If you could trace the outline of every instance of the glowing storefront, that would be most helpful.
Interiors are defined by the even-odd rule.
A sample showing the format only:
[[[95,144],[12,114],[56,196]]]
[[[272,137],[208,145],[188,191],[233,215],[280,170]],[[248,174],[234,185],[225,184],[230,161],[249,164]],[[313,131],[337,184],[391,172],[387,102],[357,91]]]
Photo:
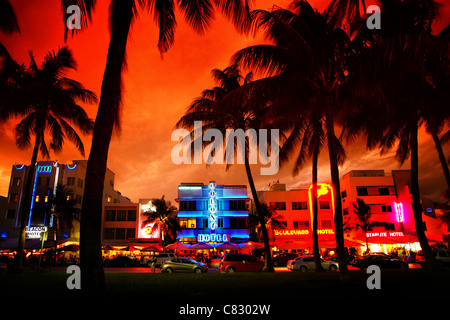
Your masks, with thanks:
[[[248,241],[249,237],[247,226],[248,214],[248,207],[249,199],[247,195],[247,187],[244,185],[217,185],[214,181],[206,185],[202,183],[183,183],[178,186],[178,197],[176,200],[179,204],[178,219],[181,229],[178,233],[177,241],[190,244],[201,243],[224,243],[228,242],[237,243]]]

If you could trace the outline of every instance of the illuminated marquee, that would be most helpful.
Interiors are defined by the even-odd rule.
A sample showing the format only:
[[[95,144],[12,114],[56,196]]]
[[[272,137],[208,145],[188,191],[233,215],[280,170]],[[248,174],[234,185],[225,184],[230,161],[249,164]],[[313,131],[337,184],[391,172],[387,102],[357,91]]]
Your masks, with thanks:
[[[216,232],[215,231],[217,227],[217,217],[216,212],[217,214],[216,190],[216,186],[214,182],[209,183],[209,191],[208,195],[209,197],[208,206],[209,218],[208,216],[209,223],[209,227],[211,231],[212,232]]]
[[[366,233],[367,237],[402,237],[404,236],[403,232],[370,232]]]
[[[230,236],[229,234],[198,234],[197,237],[197,242],[201,243],[206,242],[229,242]]]
[[[45,226],[34,226],[28,227],[27,225],[26,230],[26,237],[30,239],[39,239],[41,235],[41,233],[46,232],[47,232],[47,227]]]
[[[310,230],[306,229],[305,230],[289,229],[284,229],[282,230],[274,230],[275,237],[276,236],[295,236],[308,235],[310,234]],[[318,234],[334,234],[334,231],[331,229],[318,229]]]

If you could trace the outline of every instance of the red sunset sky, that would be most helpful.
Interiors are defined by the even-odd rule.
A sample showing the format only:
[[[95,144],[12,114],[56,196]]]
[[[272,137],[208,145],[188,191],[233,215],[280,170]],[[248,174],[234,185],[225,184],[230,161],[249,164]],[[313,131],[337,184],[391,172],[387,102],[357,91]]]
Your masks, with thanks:
[[[247,184],[244,165],[235,165],[226,173],[224,165],[214,165],[208,168],[204,165],[174,165],[171,160],[171,150],[177,144],[170,139],[175,124],[192,101],[205,89],[213,85],[210,75],[211,68],[227,68],[232,54],[243,47],[265,41],[262,37],[254,38],[238,34],[232,25],[218,13],[210,29],[202,36],[197,34],[184,23],[182,15],[177,15],[178,26],[175,37],[175,44],[162,59],[156,47],[157,39],[157,29],[151,17],[142,11],[133,26],[127,47],[128,68],[123,77],[124,86],[122,133],[113,137],[109,154],[108,167],[116,173],[115,188],[134,201],[139,199],[164,196],[171,201],[177,196],[177,186],[182,182],[208,182],[213,180],[220,184]],[[11,1],[15,9],[22,33],[8,36],[0,34],[0,40],[18,62],[29,63],[28,51],[32,51],[37,62],[41,62],[45,53],[64,45],[64,27],[61,16],[60,1],[41,0]],[[98,1],[92,22],[87,29],[67,41],[67,45],[72,49],[78,65],[77,71],[69,73],[70,77],[79,81],[99,95],[109,41],[108,20],[108,1]],[[437,200],[445,187],[445,180],[431,138],[422,131],[419,137],[421,192]],[[32,149],[20,151],[15,145],[13,129],[17,119],[0,127],[0,195],[7,196],[11,167],[15,163],[29,164]],[[358,141],[347,147],[348,159],[340,169],[341,175],[353,169],[383,169],[387,171],[400,168],[391,152],[381,157],[377,150],[366,151],[362,141]],[[306,166],[296,178],[291,175],[292,168],[288,165],[273,176],[259,176],[259,170],[253,169],[257,189],[267,188],[268,184],[278,180],[290,187],[300,187],[308,185],[311,179],[310,166]],[[52,154],[52,159],[67,163],[74,159],[82,159],[78,152],[67,142],[62,153],[57,155]],[[319,179],[323,182],[330,181],[328,154],[323,150],[319,163]],[[291,1],[256,0],[252,8],[269,9],[274,3],[285,8]],[[446,4],[443,8],[440,21],[435,28],[437,32],[450,22],[450,5]],[[321,11],[328,4],[328,0],[310,0],[311,4]],[[85,107],[90,117],[95,118],[97,105],[90,105]],[[84,137],[86,160],[90,149],[91,137]],[[408,169],[410,164],[406,163],[401,169]],[[449,155],[448,145],[444,151]]]

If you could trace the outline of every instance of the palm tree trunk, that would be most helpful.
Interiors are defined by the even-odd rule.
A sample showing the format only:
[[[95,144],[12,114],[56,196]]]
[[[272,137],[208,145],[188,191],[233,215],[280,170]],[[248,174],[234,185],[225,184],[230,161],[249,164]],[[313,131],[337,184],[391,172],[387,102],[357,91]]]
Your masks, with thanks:
[[[418,123],[417,119],[412,121],[410,130],[411,172],[411,178],[412,204],[416,231],[427,265],[431,267],[437,266],[437,261],[433,255],[427,239],[426,237],[423,219],[422,218],[422,211],[423,211],[421,203],[420,194],[418,175]]]
[[[439,158],[444,174],[447,184],[447,185],[450,190],[450,171],[446,160],[443,151],[439,138],[436,132],[432,132],[431,134],[437,151],[438,153]]]
[[[80,251],[81,283],[82,290],[93,293],[106,291],[107,287],[103,266],[101,246],[101,237],[103,194],[103,189],[106,171],[109,147],[114,126],[119,116],[119,109],[121,93],[121,73],[124,65],[127,40],[132,18],[132,1],[119,1],[116,8],[112,8],[112,26],[110,43],[108,50],[107,61],[102,82],[101,95],[93,133],[92,144],[87,166],[85,186],[82,205],[82,211],[80,221]]]
[[[313,232],[312,236],[313,240],[313,250],[315,266],[315,272],[323,272],[325,271],[321,264],[320,260],[320,256],[318,240],[318,206],[317,191],[318,169],[318,159],[320,147],[319,142],[314,139],[313,144],[314,142],[314,147],[312,161],[312,180],[313,212],[312,230]]]
[[[35,173],[37,159],[41,137],[39,129],[36,135],[35,142],[30,165],[28,169],[28,173],[26,174],[24,194],[20,208],[20,230],[18,242],[18,247],[17,251],[16,262],[17,272],[22,272],[23,268],[24,245],[25,243],[26,227],[29,216],[31,206],[31,202],[35,199],[31,199],[32,195],[33,178]]]
[[[271,272],[275,271],[272,264],[272,260],[269,241],[268,234],[264,219],[262,208],[259,201],[254,183],[251,172],[250,165],[248,160],[248,156],[246,153],[245,158],[245,167],[252,195],[255,205],[259,220],[264,243],[264,250],[265,254],[264,261],[264,265],[262,271]]]
[[[345,249],[344,242],[342,207],[340,189],[339,172],[337,155],[336,138],[334,130],[334,119],[332,114],[329,111],[326,116],[327,141],[329,153],[331,177],[335,192],[335,210],[334,214],[335,230],[337,256],[339,264],[339,273],[341,282],[346,283],[349,281],[349,276],[347,262],[347,253]]]

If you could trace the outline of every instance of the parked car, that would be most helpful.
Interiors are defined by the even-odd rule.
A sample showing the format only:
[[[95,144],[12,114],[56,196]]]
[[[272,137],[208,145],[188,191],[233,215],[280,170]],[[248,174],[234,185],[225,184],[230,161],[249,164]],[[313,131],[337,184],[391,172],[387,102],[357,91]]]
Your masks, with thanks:
[[[204,263],[198,262],[192,259],[179,257],[181,258],[172,258],[164,262],[161,268],[161,272],[166,272],[170,273],[175,272],[185,272],[204,273],[208,271],[208,267]]]
[[[405,269],[409,268],[408,264],[404,261],[400,259],[397,259],[391,256],[375,254],[371,254],[366,256],[354,259],[351,264],[353,266],[362,270],[366,269],[369,265],[375,265],[381,268],[400,268]]]
[[[139,262],[137,259],[133,259],[129,257],[125,256],[119,256],[112,259],[108,259],[104,261],[105,268],[106,267],[134,267],[139,266]]]
[[[258,258],[252,255],[246,254],[227,254],[223,256],[220,262],[219,266],[219,270],[223,272],[231,272],[229,273],[244,271],[260,271],[265,264]]]
[[[315,270],[314,256],[310,255],[306,256],[301,256],[296,259],[288,261],[287,266],[288,269],[294,271],[300,271],[305,272],[311,270]],[[320,259],[322,267],[326,270],[332,271],[336,271],[339,267],[339,266],[338,262],[330,260],[326,260]]]
[[[273,266],[275,267],[282,266],[286,266],[288,261],[291,260],[293,260],[299,257],[299,255],[295,253],[281,253],[281,254],[274,256],[272,260],[273,262]]]
[[[447,266],[450,266],[450,253],[444,250],[433,250],[432,252],[435,258],[442,263]],[[421,249],[417,254],[416,257],[416,262],[418,262],[422,267],[426,267],[426,263],[424,255]]]
[[[156,267],[159,267],[163,265],[166,261],[170,259],[178,257],[173,253],[160,253],[160,254],[156,256],[156,264],[155,262]],[[150,268],[151,263],[151,258],[148,262],[147,260],[147,266],[149,266]],[[150,263],[148,263],[149,261]]]

